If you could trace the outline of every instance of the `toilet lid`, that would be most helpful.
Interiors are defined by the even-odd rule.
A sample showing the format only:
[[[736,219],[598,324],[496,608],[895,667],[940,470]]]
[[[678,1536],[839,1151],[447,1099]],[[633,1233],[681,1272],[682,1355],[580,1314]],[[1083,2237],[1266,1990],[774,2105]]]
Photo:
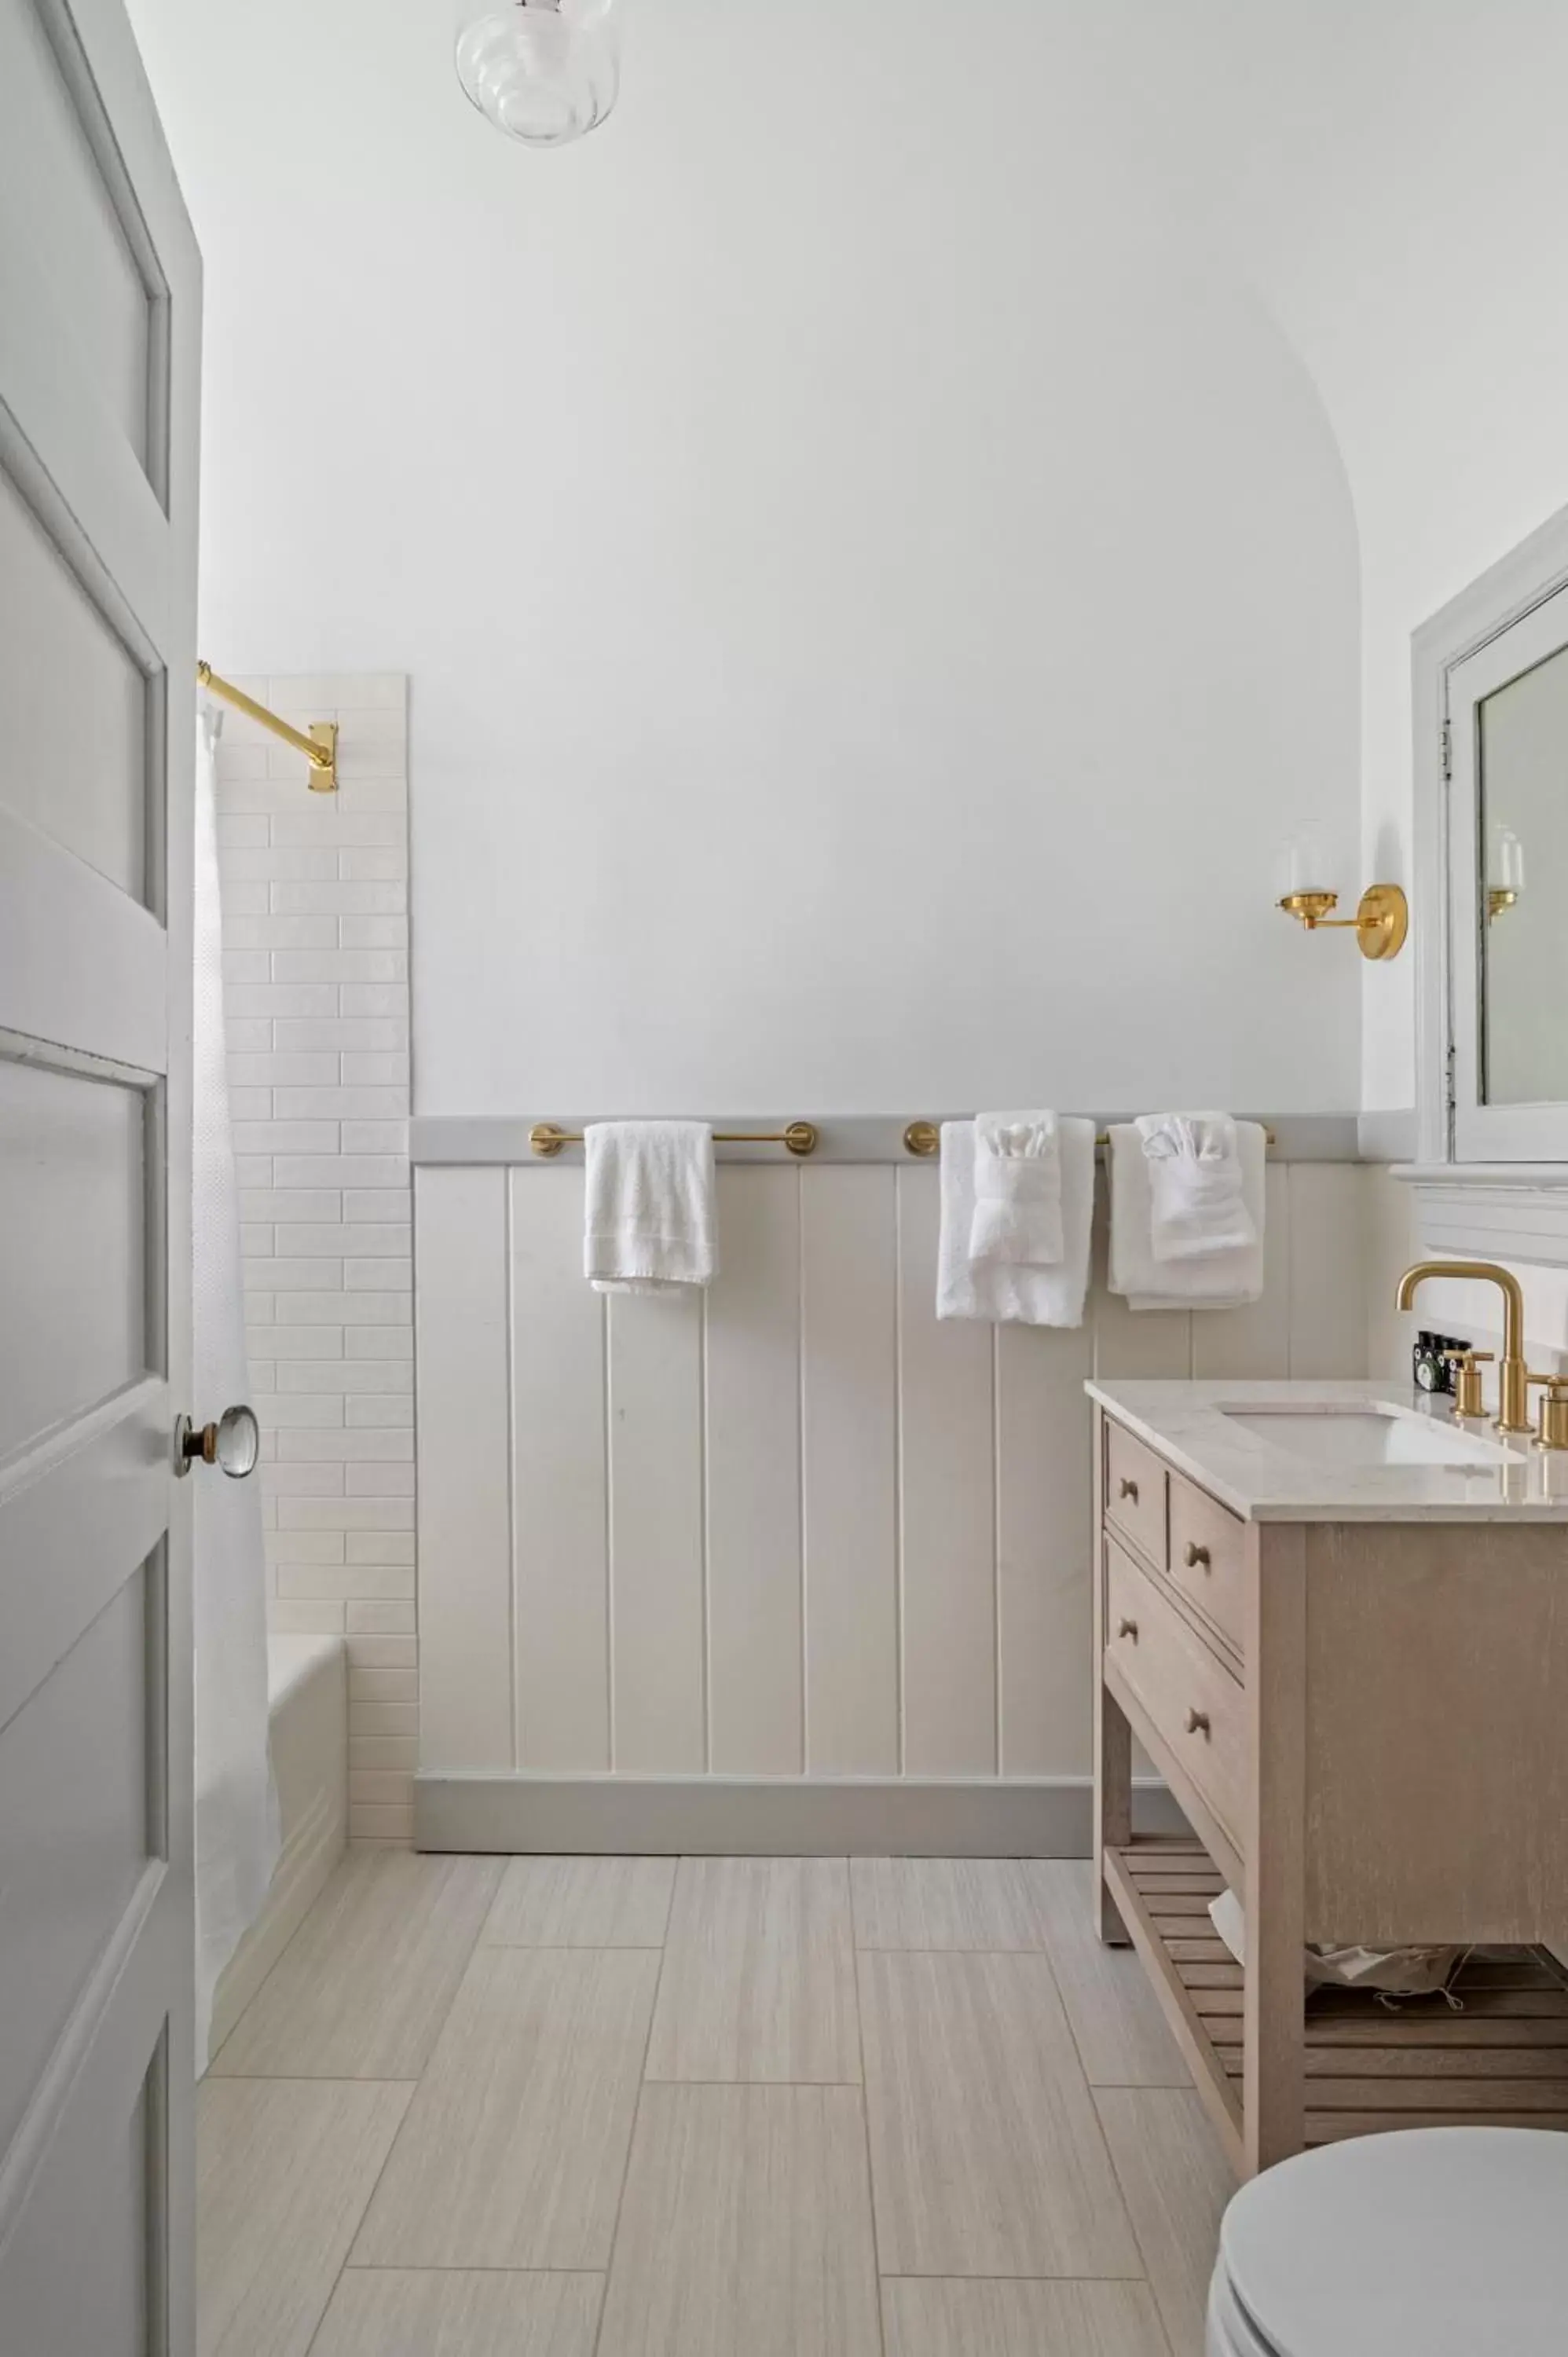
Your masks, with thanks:
[[[1346,2140],[1294,2158],[1255,2179],[1231,2200],[1221,2227],[1220,2259],[1237,2296],[1280,2357],[1389,2357],[1390,2351],[1419,2351],[1422,2357],[1476,2357],[1493,2351],[1519,2357],[1562,2352],[1568,2339],[1568,2133],[1498,2127],[1402,2130]]]

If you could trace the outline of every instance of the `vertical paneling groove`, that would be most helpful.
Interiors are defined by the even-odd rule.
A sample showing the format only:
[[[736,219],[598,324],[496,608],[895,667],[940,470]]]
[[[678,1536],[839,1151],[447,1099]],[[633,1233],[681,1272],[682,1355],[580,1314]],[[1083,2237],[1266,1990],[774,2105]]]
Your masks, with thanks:
[[[702,1409],[703,1327],[701,1297],[693,1292],[659,1296],[610,1296],[608,1361],[612,1371],[612,1462],[616,1672],[616,1757],[618,1769],[637,1773],[698,1773],[704,1769],[704,1578]]]
[[[993,1774],[996,1766],[993,1351],[991,1333],[978,1321],[940,1322],[935,1316],[934,1280],[939,1210],[937,1172],[899,1171],[899,1392],[903,1437],[902,1476],[906,1767],[912,1774]]]
[[[725,1773],[783,1775],[801,1773],[801,1506],[800,1475],[800,1175],[795,1169],[721,1166],[718,1175],[722,1269],[707,1298],[707,1391],[708,1656],[710,1666],[710,1767]]]
[[[519,1765],[532,1770],[590,1771],[610,1767],[607,1665],[609,1651],[603,1301],[581,1275],[581,1182],[562,1171],[510,1174],[512,1570]]]
[[[1082,1383],[1092,1369],[1093,1332],[1089,1324],[1075,1329],[1037,1329],[1008,1325],[996,1330],[998,1659],[1002,1774],[1020,1776],[1080,1772],[1089,1757],[1090,1704],[1089,1636],[1092,1531],[1090,1455],[1092,1418]]]
[[[519,1642],[519,1538],[517,1501],[518,1458],[518,1373],[516,1365],[517,1312],[516,1261],[514,1237],[516,1213],[514,1176],[508,1170],[505,1189],[505,1264],[507,1310],[505,1328],[509,1443],[507,1461],[507,1513],[509,1545],[509,1596],[508,1657],[510,1663],[512,1762],[515,1768],[523,1766],[522,1692]]]
[[[1360,1371],[1365,1366],[1368,1261],[1365,1175],[1362,1166],[1351,1164],[1298,1164],[1293,1168],[1290,1246],[1289,1372],[1293,1377],[1328,1377]]]
[[[417,1402],[421,1473],[417,1528],[421,1567],[420,1731],[422,1765],[456,1769],[511,1767],[510,1551],[506,1469],[510,1455],[507,1371],[506,1172],[499,1168],[424,1168],[416,1185],[418,1316]]]
[[[896,1173],[885,1167],[828,1168],[801,1175],[800,1222],[802,1533],[803,1536],[806,1765],[812,1775],[894,1774],[901,1768],[898,1598]]]

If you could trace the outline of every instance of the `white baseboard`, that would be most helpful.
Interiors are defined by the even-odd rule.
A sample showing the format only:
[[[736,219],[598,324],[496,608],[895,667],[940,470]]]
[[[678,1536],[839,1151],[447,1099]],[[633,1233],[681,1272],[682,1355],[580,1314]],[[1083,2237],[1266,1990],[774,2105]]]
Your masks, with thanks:
[[[1091,1782],[1087,1777],[1010,1780],[660,1778],[431,1771],[418,1773],[414,1786],[414,1847],[433,1851],[588,1855],[1081,1857],[1091,1847]],[[1185,1831],[1184,1821],[1164,1783],[1149,1779],[1135,1786],[1134,1811],[1139,1831]]]

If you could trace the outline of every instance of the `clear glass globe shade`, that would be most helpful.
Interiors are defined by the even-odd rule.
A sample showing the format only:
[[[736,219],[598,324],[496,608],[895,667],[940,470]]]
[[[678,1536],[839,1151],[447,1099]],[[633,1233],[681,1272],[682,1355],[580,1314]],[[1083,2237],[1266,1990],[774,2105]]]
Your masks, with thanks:
[[[618,91],[619,27],[616,0],[460,0],[455,57],[458,79],[468,100],[503,134],[526,145],[550,147],[578,138],[606,119]]]

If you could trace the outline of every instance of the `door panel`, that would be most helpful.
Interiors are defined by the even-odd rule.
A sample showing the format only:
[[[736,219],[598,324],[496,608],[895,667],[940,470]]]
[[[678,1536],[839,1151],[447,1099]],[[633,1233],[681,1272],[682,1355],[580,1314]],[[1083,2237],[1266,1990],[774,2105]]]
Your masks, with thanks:
[[[146,674],[97,608],[15,488],[0,475],[0,708],[6,714],[7,734],[0,801],[139,901],[145,898],[149,694]],[[68,664],[72,692],[63,698],[57,690],[60,664]],[[77,790],[63,797],[56,788],[62,772],[75,781]]]
[[[137,1380],[145,1371],[149,1323],[144,1095],[134,1087],[12,1061],[0,1061],[0,1234],[27,1238],[27,1251],[17,1255],[6,1286],[7,1316],[24,1346],[0,1351],[0,1457]]]
[[[172,1427],[189,1399],[190,896],[199,263],[120,0],[0,0],[0,2357],[191,2357],[194,2342],[190,1484],[173,1480]]]

